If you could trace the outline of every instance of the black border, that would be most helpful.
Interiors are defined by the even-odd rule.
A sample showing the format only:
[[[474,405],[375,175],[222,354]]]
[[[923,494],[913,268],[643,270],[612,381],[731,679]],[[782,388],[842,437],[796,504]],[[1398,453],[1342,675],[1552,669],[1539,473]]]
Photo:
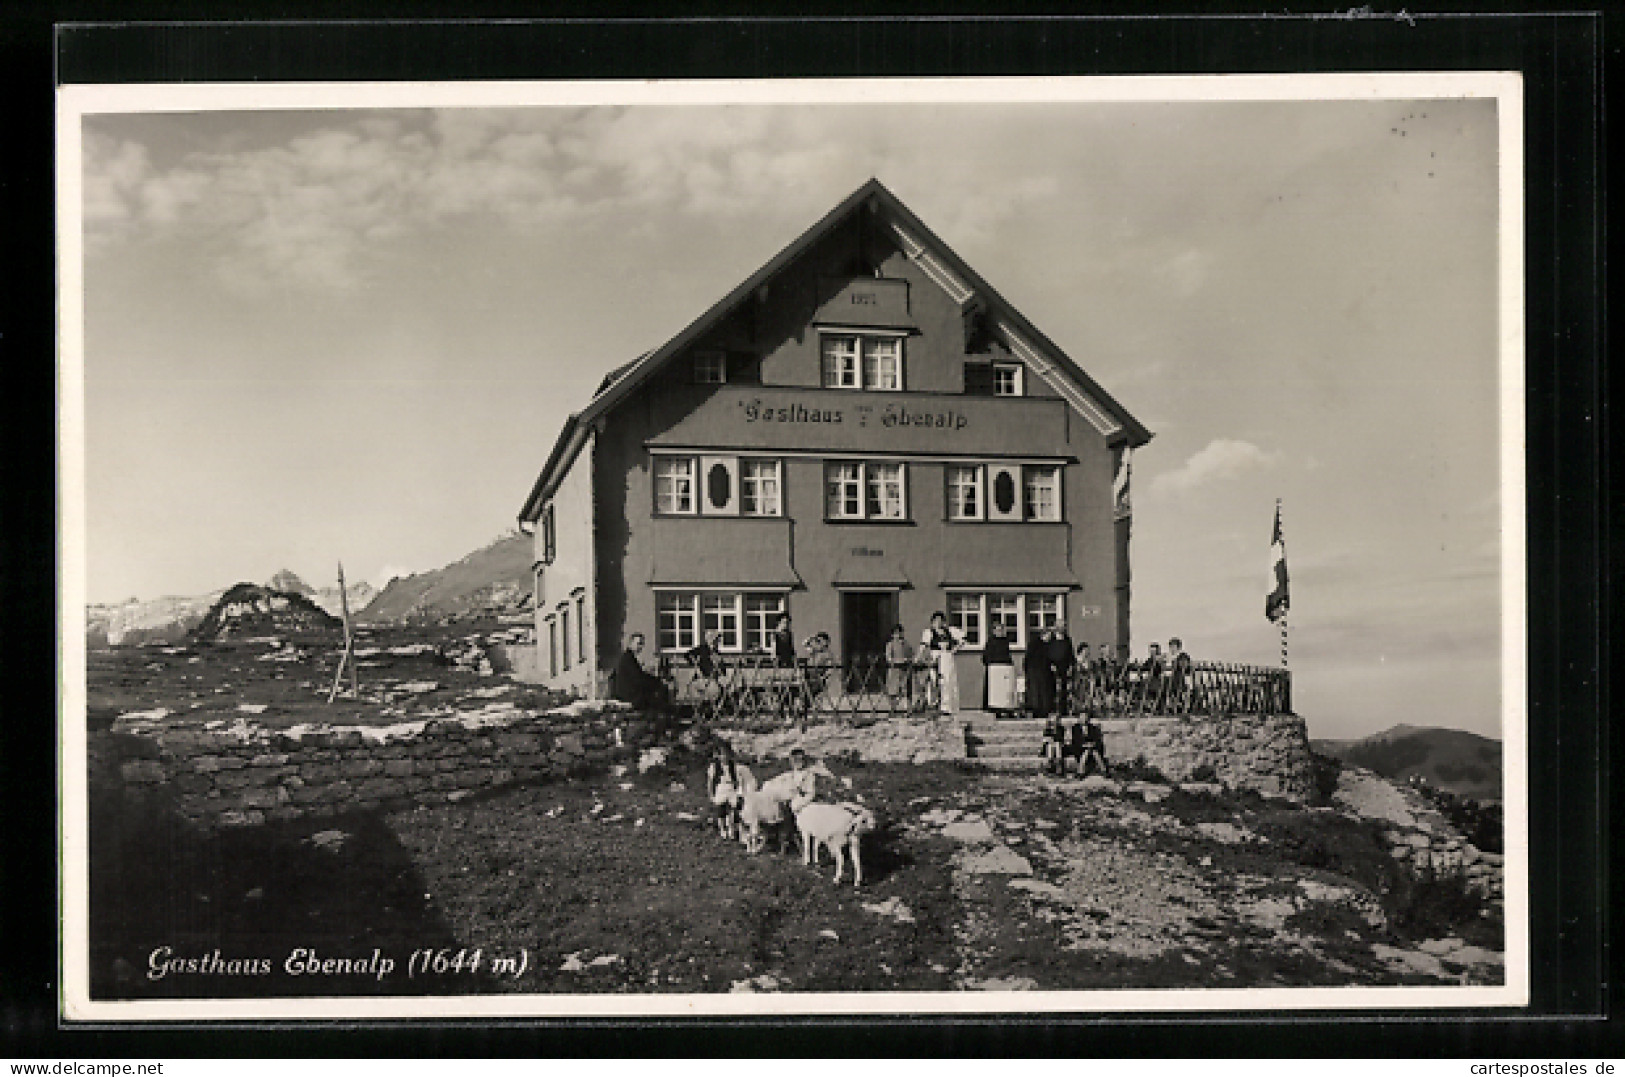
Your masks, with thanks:
[[[0,348],[31,373],[53,354],[52,89],[56,82],[1291,72],[1304,70],[1515,70],[1524,73],[1526,101],[1530,807],[1534,1013],[1304,1013],[1091,1017],[382,1023],[341,1032],[332,1024],[152,1029],[58,1028],[55,948],[54,399],[50,378],[17,379],[7,400],[8,460],[27,460],[29,481],[7,483],[0,650],[9,682],[0,722],[0,780],[10,821],[0,845],[0,1053],[84,1057],[318,1054],[332,1057],[520,1053],[783,1055],[1619,1055],[1617,1028],[1598,1021],[1612,1001],[1605,994],[1608,517],[1604,428],[1602,79],[1605,27],[1618,17],[1595,12],[1120,18],[1121,6],[1094,7],[1105,19],[1059,14],[1038,6],[1028,15],[747,19],[741,4],[689,4],[695,18],[601,20],[602,7],[541,22],[364,22],[331,20],[332,5],[237,0],[229,18],[321,19],[320,23],[225,21],[226,5],[204,2],[29,2],[0,10],[0,69],[6,87],[7,163],[0,166],[9,229],[21,242],[4,290]],[[357,18],[443,18],[447,4],[344,2]],[[534,4],[463,4],[462,11],[483,16],[533,16]]]

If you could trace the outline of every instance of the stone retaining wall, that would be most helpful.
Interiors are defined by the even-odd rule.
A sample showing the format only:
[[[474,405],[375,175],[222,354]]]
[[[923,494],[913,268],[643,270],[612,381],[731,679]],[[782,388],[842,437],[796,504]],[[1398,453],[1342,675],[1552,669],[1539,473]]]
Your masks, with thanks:
[[[225,728],[166,725],[163,718],[116,722],[110,731],[92,735],[91,760],[117,769],[128,791],[166,795],[182,816],[203,827],[251,825],[358,809],[398,810],[420,804],[460,800],[474,793],[518,782],[555,779],[603,770],[618,760],[633,759],[652,739],[648,723],[614,706],[577,704],[540,714],[511,709],[383,728],[297,728],[279,732],[243,721]]]
[[[1204,778],[1229,787],[1307,799],[1313,792],[1313,772],[1305,720],[1294,715],[1237,715],[1215,716],[1141,717],[1101,721],[1107,756],[1114,766],[1142,759],[1172,781],[1181,782]]]
[[[750,759],[785,759],[793,748],[800,747],[815,757],[851,755],[872,762],[923,762],[965,758],[965,741],[961,726],[953,721],[911,716],[885,719],[859,728],[841,722],[811,726],[805,731],[785,730],[757,733],[722,728],[715,731],[718,736],[728,741],[734,749]]]

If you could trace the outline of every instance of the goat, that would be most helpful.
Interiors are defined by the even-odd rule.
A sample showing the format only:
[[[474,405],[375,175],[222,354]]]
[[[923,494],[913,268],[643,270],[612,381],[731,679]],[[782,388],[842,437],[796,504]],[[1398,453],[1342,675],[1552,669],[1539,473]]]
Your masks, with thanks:
[[[855,888],[862,884],[861,836],[876,830],[877,822],[874,812],[859,804],[850,803],[830,804],[814,802],[803,805],[796,813],[796,823],[800,833],[804,863],[817,867],[820,847],[827,848],[836,862],[837,867],[833,882],[841,883],[844,872],[844,852],[850,852]]]

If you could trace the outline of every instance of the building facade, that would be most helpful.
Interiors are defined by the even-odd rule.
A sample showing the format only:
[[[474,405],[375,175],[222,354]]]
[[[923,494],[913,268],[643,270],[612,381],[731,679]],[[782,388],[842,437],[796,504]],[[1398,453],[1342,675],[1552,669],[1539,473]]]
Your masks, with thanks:
[[[1066,625],[1074,642],[1127,643],[1130,606],[1128,475],[1130,453],[1152,435],[964,263],[879,182],[871,180],[667,344],[610,373],[588,406],[568,419],[519,517],[536,535],[538,668],[545,683],[591,696],[631,632],[642,632],[653,650],[676,655],[718,630],[725,653],[765,649],[778,615],[789,613],[797,640],[828,631],[837,657],[853,663],[880,654],[895,623],[916,646],[933,612],[941,610],[968,639],[959,661],[966,700],[981,695],[981,647],[994,620],[1005,621],[1019,651],[1037,628]]]

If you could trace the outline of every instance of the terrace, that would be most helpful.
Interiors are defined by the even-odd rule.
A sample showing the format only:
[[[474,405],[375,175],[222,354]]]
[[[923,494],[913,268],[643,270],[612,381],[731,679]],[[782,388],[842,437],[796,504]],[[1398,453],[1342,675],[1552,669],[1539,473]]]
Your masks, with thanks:
[[[660,673],[678,704],[692,708],[697,717],[721,724],[758,724],[762,722],[848,721],[859,725],[885,717],[935,714],[939,700],[936,673],[929,663],[890,667],[882,656],[862,657],[843,663],[818,664],[799,658],[794,665],[779,665],[770,654],[713,655],[709,674],[680,656],[662,656]],[[1187,675],[1145,676],[1139,669],[1078,671],[1068,686],[1069,713],[1091,712],[1102,718],[1199,715],[1291,714],[1291,676],[1288,670],[1232,663],[1193,662]],[[966,699],[964,710],[979,710],[979,701]]]

